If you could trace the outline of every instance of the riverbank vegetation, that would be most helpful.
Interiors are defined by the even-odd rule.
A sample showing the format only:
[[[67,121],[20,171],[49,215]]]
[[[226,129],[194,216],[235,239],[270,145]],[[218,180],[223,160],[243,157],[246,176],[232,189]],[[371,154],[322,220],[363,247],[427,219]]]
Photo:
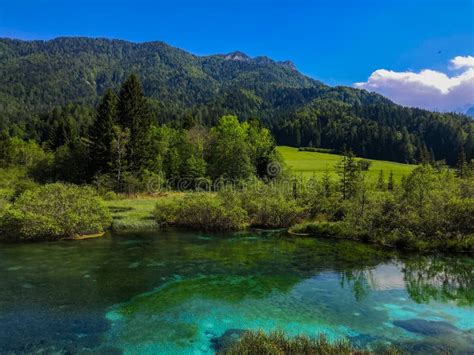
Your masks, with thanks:
[[[346,181],[342,180],[337,184],[327,190],[315,207],[319,216],[314,221],[291,227],[291,232],[325,236],[349,238],[403,248],[424,249],[442,249],[472,251],[474,244],[474,184],[472,178],[458,179],[454,172],[447,169],[436,169],[428,165],[424,165],[417,168],[398,185],[388,189],[386,183],[382,185],[382,180],[372,189],[357,174]],[[333,199],[334,194],[339,194],[341,198]],[[325,202],[333,200],[334,204]]]
[[[290,185],[277,181],[266,184],[259,181],[234,189],[224,189],[215,193],[192,193],[180,199],[164,199],[158,200],[154,215],[159,225],[172,225],[196,229],[233,230],[249,227],[280,228],[290,227],[291,233],[351,239],[394,247],[422,250],[474,251],[474,186],[472,178],[460,179],[449,169],[436,169],[428,165],[418,167],[399,184],[381,179],[375,184],[368,183],[359,169],[353,166],[353,159],[350,155],[342,158],[339,168],[340,179],[334,181],[327,177],[321,181],[308,182],[292,180]]]
[[[223,189],[215,193],[202,192],[189,194],[181,199],[161,199],[157,204],[154,215],[159,225],[172,225],[202,230],[239,230],[247,227],[270,228],[286,228],[301,221],[308,216],[308,208],[303,205],[299,205],[298,200],[290,197],[282,190],[283,186],[277,184],[268,185],[257,180],[235,190],[234,186]]]

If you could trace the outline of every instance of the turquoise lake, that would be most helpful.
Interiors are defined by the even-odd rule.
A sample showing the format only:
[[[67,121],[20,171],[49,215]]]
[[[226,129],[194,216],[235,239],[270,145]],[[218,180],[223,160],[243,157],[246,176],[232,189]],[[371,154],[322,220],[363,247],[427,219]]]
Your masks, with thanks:
[[[453,353],[474,353],[474,258],[467,256],[448,256],[399,253],[352,242],[293,237],[284,234],[252,232],[223,234],[166,231],[153,233],[119,234],[97,239],[28,244],[0,244],[0,353],[68,353],[89,352],[115,354],[213,354],[224,344],[248,329],[283,330],[291,334],[305,333],[311,336],[323,333],[330,339],[346,338],[358,347],[372,349],[382,344],[393,344],[411,353],[441,353],[448,349]]]

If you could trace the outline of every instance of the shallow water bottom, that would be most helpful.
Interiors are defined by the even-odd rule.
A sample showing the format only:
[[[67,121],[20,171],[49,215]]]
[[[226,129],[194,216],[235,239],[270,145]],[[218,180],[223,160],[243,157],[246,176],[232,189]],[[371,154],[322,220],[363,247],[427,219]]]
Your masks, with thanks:
[[[332,241],[262,233],[211,234],[170,231],[150,234],[124,234],[82,241],[0,246],[0,274],[3,286],[0,291],[0,352],[79,352],[88,350],[112,353],[171,353],[205,354],[214,353],[249,329],[283,330],[292,335],[303,333],[311,336],[323,333],[330,339],[349,339],[356,347],[374,349],[381,344],[393,344],[409,352],[426,353],[443,352],[447,349],[455,353],[474,353],[474,259],[464,256],[453,257],[406,255],[345,241]]]

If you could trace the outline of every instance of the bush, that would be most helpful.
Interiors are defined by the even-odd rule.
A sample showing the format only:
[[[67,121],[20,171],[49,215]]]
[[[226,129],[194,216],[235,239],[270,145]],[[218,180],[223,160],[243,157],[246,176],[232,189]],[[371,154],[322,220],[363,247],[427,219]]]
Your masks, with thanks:
[[[347,238],[352,236],[341,222],[306,222],[308,223],[298,224],[294,226],[290,229],[290,232],[298,234],[308,234],[316,236],[326,237],[343,238]]]
[[[70,238],[84,234],[101,233],[111,222],[111,217],[109,211],[100,198],[96,196],[91,188],[56,183],[42,186],[23,192],[13,204],[6,210],[1,218],[1,226],[9,237],[26,240],[53,240],[63,238]]]
[[[337,154],[338,152],[337,150],[325,148],[309,147],[300,147],[299,146],[298,151],[311,152],[316,152],[333,154]]]
[[[302,221],[308,214],[308,208],[299,204],[297,200],[283,192],[276,186],[262,184],[261,186],[254,186],[248,187],[242,192],[238,194],[242,206],[247,212],[252,226],[270,228],[285,228]]]
[[[467,234],[474,234],[474,198],[464,199],[455,198],[451,198],[447,203],[444,210],[444,214],[445,218],[443,218],[444,228],[446,232],[469,235]]]
[[[9,208],[11,204],[6,200],[0,197],[0,222],[3,216]]]
[[[173,225],[177,223],[178,219],[178,213],[180,209],[180,205],[182,201],[180,203],[177,199],[167,198],[161,198],[157,203],[155,208],[154,215],[156,222],[160,225]]]
[[[0,198],[7,200],[12,201],[17,198],[20,194],[26,190],[33,188],[37,186],[37,184],[29,178],[28,178],[26,169],[18,167],[12,167],[10,168],[0,168]]]
[[[357,163],[361,171],[367,171],[369,170],[371,165],[372,165],[372,162],[368,160],[362,159],[360,159]]]
[[[156,207],[154,215],[158,223],[162,225],[173,225],[200,230],[238,230],[246,227],[248,223],[248,219],[246,211],[239,206],[238,202],[234,199],[224,199],[221,195],[217,195],[208,193],[191,193],[179,201],[164,200],[159,202]]]

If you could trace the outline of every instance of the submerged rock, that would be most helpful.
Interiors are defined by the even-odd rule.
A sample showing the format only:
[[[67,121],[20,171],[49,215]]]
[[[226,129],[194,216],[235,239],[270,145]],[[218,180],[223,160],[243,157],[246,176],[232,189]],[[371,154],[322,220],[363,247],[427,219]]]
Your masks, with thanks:
[[[459,332],[458,328],[445,321],[431,321],[420,319],[411,319],[409,320],[398,320],[393,322],[394,325],[401,328],[411,332],[428,336],[434,336],[449,333],[454,333]]]
[[[227,348],[240,339],[240,338],[245,332],[245,330],[241,329],[227,329],[221,336],[217,337],[215,337],[211,339],[212,349],[217,352],[221,351]]]

